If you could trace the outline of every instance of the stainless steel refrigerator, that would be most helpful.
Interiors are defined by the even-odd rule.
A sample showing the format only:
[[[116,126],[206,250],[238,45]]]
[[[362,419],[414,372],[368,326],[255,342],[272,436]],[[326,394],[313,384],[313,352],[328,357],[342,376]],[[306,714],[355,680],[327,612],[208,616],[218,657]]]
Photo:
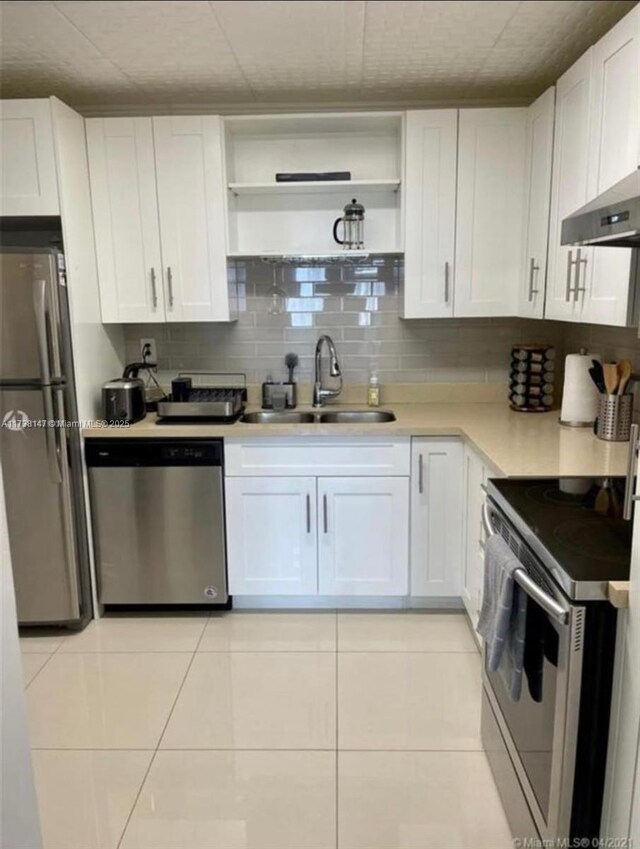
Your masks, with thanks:
[[[87,535],[83,489],[80,430],[60,424],[77,420],[69,314],[63,254],[55,249],[1,248],[0,259],[0,448],[18,616],[20,624],[63,624],[80,627],[90,616],[90,600]]]

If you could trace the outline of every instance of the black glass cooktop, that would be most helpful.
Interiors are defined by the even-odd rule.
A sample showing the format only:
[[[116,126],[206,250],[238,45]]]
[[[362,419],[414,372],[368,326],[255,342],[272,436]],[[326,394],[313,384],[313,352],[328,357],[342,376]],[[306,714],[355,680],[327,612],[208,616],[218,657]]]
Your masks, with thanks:
[[[533,537],[540,543],[571,581],[577,583],[628,580],[630,570],[632,523],[622,518],[625,478],[580,478],[530,479],[491,479],[488,490],[499,506],[503,500],[526,527],[528,539]]]

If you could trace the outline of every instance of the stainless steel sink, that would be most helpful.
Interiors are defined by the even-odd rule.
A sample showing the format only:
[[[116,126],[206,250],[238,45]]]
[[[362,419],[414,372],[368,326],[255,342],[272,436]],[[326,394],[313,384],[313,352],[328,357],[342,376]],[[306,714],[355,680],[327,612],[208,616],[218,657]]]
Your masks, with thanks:
[[[270,411],[256,411],[242,415],[241,422],[251,424],[307,424],[318,423],[322,424],[339,423],[351,424],[364,423],[377,423],[394,422],[396,418],[393,412],[382,410],[332,410],[326,412]]]
[[[255,424],[295,424],[314,423],[317,417],[312,413],[291,411],[257,411],[243,415],[241,419],[242,423]]]
[[[350,411],[345,410],[341,411],[333,411],[320,414],[319,419],[321,423],[377,423],[394,422],[396,418],[393,412],[381,410],[366,410]]]

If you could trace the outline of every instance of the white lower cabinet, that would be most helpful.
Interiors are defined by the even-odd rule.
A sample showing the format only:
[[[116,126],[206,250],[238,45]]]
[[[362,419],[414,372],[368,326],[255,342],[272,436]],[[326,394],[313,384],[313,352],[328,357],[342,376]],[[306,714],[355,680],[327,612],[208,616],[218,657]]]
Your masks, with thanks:
[[[229,585],[232,596],[404,596],[408,595],[410,438],[289,438],[225,440],[226,485],[226,517]]]
[[[229,587],[231,595],[287,595],[400,596],[408,594],[409,479],[393,477],[348,477],[326,478],[304,477],[237,477],[226,479],[226,502]]]
[[[412,455],[410,537],[410,555],[411,597],[459,598],[461,594],[462,574],[462,547],[461,521],[463,514],[463,446],[461,440],[446,438],[413,438],[412,443]]]
[[[462,599],[474,628],[477,622],[482,598],[484,565],[482,517],[483,485],[493,473],[474,450],[455,437],[423,437],[392,440],[318,440],[311,445],[300,439],[226,440],[226,518],[229,588],[233,596],[274,597],[400,598],[442,600]]]
[[[323,595],[364,596],[382,596],[406,595],[408,587],[409,485],[408,478],[386,477],[346,478],[318,478],[319,593]]]
[[[231,595],[312,595],[317,593],[316,481],[315,477],[242,477],[226,479],[227,548],[228,554],[229,587]]]
[[[482,509],[484,501],[484,492],[482,488],[491,472],[473,450],[465,445],[464,452],[464,497],[466,508],[464,540],[462,595],[464,604],[474,629],[477,625],[482,599],[482,592],[484,572],[484,532],[482,522]]]

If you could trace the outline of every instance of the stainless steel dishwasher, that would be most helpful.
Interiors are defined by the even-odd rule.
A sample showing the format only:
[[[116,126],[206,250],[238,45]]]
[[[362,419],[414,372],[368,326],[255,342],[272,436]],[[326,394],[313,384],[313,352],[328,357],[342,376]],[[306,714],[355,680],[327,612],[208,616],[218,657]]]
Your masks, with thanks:
[[[89,475],[98,598],[102,605],[202,605],[228,607],[223,492],[223,440],[114,438],[87,440],[85,452]]]

